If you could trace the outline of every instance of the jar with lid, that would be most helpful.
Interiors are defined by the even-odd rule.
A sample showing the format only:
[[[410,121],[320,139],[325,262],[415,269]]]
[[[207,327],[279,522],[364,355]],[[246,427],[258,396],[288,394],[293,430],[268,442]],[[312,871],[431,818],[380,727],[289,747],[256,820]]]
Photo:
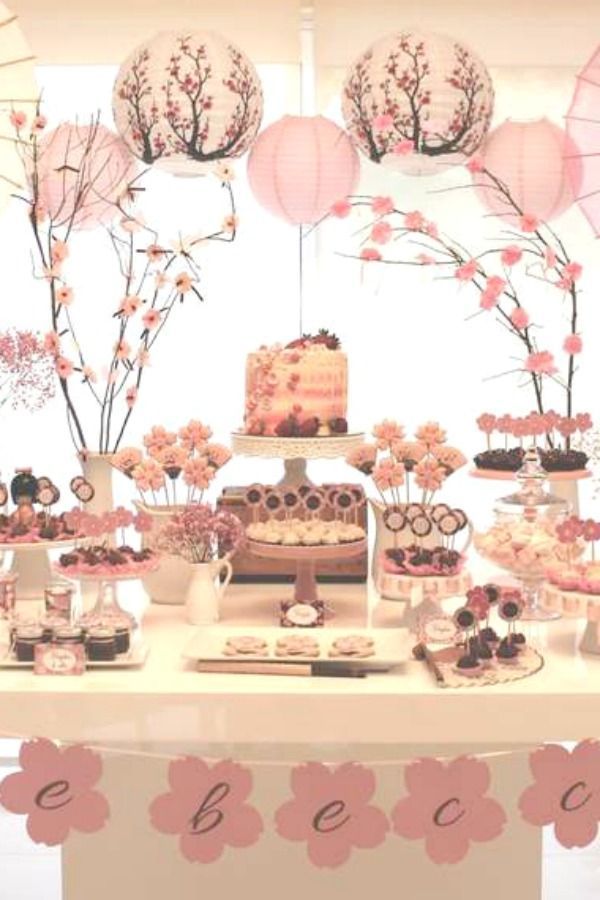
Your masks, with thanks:
[[[568,551],[557,537],[556,526],[566,518],[569,512],[568,502],[545,490],[547,474],[540,464],[537,451],[533,448],[526,452],[522,468],[515,474],[520,488],[514,493],[498,500],[494,506],[495,520],[490,529],[475,535],[474,545],[480,555],[515,576],[521,583],[526,602],[521,619],[542,621],[559,617],[560,613],[542,608],[539,603],[539,590],[549,568],[567,560]]]

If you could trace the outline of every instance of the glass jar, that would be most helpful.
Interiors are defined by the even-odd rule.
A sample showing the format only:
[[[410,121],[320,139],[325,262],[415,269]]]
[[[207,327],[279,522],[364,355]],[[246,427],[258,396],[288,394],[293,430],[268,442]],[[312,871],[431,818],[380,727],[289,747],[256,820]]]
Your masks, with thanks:
[[[539,606],[539,590],[548,569],[560,562],[566,562],[568,551],[556,536],[556,526],[567,517],[569,510],[568,503],[547,491],[545,487],[547,474],[540,464],[537,451],[533,448],[526,452],[523,467],[515,474],[520,486],[518,491],[497,501],[494,507],[495,522],[487,531],[476,534],[474,540],[475,548],[482,557],[514,575],[521,583],[525,599],[525,605],[522,618],[532,620],[545,620],[559,617],[560,613],[543,609]]]

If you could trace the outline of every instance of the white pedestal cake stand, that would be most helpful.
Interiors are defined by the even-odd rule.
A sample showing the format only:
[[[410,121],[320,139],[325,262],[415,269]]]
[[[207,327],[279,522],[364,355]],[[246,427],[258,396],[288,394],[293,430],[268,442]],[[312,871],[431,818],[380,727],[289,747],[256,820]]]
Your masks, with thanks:
[[[551,489],[554,494],[569,503],[570,511],[575,515],[579,515],[579,501],[578,482],[592,476],[591,470],[584,469],[562,472],[548,472],[546,477],[551,484]],[[509,481],[514,480],[518,472],[475,468],[470,471],[470,476],[479,479],[497,481]]]
[[[0,543],[0,552],[4,553],[8,552],[12,553],[12,560],[10,571],[18,576],[16,587],[16,601],[43,600],[45,586],[55,578],[48,555],[49,550],[65,550],[75,543],[75,538],[68,538],[63,540],[22,543],[12,542]]]
[[[581,652],[600,655],[600,595],[575,591],[567,591],[546,582],[540,592],[540,602],[543,607],[571,618],[587,618],[587,624],[579,646]]]
[[[332,459],[344,457],[364,441],[364,433],[353,433],[327,437],[291,438],[249,435],[236,431],[232,435],[232,450],[237,455],[265,458],[278,458],[284,461],[284,475],[278,486],[296,487],[302,484],[311,483],[307,473],[307,459]]]
[[[421,620],[426,617],[443,614],[442,601],[457,596],[463,596],[472,586],[472,578],[469,572],[464,570],[454,575],[443,575],[421,576],[388,573],[380,568],[376,580],[376,588],[383,600],[402,601],[406,604],[399,625],[408,628],[412,631],[418,631]]]

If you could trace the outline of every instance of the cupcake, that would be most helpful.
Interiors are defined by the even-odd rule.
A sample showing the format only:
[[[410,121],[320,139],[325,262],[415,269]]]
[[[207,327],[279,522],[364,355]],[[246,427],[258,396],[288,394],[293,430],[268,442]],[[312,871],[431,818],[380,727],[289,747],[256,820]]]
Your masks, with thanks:
[[[496,658],[498,662],[503,665],[513,665],[517,664],[518,660],[519,651],[515,645],[506,639],[503,639],[496,651]]]
[[[454,668],[456,672],[462,676],[470,678],[479,676],[482,672],[484,667],[483,666],[479,659],[469,653],[459,658]]]

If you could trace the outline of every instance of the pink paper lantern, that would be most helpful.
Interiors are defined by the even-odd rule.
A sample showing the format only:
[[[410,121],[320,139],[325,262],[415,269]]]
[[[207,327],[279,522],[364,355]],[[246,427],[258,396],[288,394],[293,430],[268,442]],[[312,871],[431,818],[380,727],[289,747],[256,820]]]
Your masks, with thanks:
[[[320,220],[336,202],[343,199],[353,192],[358,180],[360,167],[357,153],[346,133],[330,120],[321,116],[311,117],[285,116],[261,132],[253,147],[248,162],[248,177],[253,194],[261,205],[275,215],[294,225],[312,224]]]
[[[492,131],[484,143],[481,156],[484,167],[507,186],[511,195],[523,213],[531,214],[542,221],[548,222],[562,214],[574,201],[573,185],[568,177],[565,158],[568,154],[569,139],[565,131],[545,118],[536,121],[522,122],[508,120]],[[515,224],[517,218],[503,196],[484,174],[475,172],[473,178],[479,199],[490,212],[511,224]]]
[[[409,175],[427,175],[436,174],[475,152],[488,131],[494,104],[493,86],[486,66],[470,48],[453,38],[435,33],[405,30],[387,35],[372,44],[351,66],[343,87],[342,110],[347,130],[358,147],[372,161]]]
[[[136,164],[124,142],[113,132],[101,125],[82,126],[69,123],[63,123],[45,136],[39,143],[38,178],[39,201],[43,210],[48,214],[56,225],[67,225],[73,217],[73,228],[87,229],[111,222],[119,211],[115,203],[123,197],[136,172]]]
[[[567,115],[567,132],[572,143],[566,156],[567,171],[573,187],[574,194],[580,208],[592,227],[596,236],[600,235],[600,45],[578,75],[575,89],[570,108]]]

